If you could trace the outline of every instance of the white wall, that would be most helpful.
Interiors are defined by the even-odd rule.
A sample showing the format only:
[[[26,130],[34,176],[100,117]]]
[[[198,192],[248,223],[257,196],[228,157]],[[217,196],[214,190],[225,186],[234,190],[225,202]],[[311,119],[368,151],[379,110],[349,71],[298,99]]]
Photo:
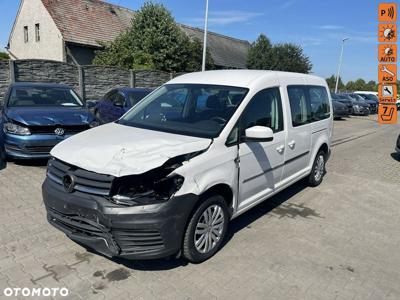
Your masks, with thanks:
[[[21,8],[13,29],[10,40],[10,52],[18,58],[16,59],[46,59],[60,61],[64,61],[64,45],[62,36],[56,25],[48,12],[40,0],[22,0]],[[40,42],[36,42],[35,35],[35,24],[40,23]],[[29,38],[28,44],[24,42],[24,26],[28,26]]]

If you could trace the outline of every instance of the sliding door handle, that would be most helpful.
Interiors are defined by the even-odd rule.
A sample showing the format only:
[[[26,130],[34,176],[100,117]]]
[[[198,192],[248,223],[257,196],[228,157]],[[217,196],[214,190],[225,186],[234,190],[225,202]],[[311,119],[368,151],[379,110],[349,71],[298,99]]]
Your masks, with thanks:
[[[282,145],[278,147],[277,146],[276,151],[281,154],[282,153],[284,152],[285,147],[286,146]]]
[[[294,149],[295,145],[295,141],[294,140],[288,143],[289,148]]]

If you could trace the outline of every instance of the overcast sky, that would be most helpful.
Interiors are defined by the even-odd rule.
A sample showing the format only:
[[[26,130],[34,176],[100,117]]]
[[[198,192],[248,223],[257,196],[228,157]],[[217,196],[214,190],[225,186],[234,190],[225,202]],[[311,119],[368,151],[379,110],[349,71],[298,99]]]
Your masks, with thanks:
[[[332,1],[324,0],[210,0],[210,30],[242,39],[254,41],[260,33],[266,34],[273,43],[293,42],[301,45],[304,49],[305,54],[309,56],[313,64],[313,73],[326,78],[337,72],[337,67],[340,49],[340,42],[343,37],[351,37],[345,47],[344,60],[342,75],[344,81],[353,80],[361,77],[367,80],[376,80],[377,74],[377,9],[378,1],[368,0],[336,0]],[[203,27],[205,0],[192,0],[188,1],[176,0],[157,1],[162,3],[171,11],[178,22],[199,27]],[[18,0],[0,0],[0,11],[2,12],[0,20],[0,45],[3,49],[7,42],[8,38],[18,7]],[[133,9],[139,9],[145,1],[121,0],[109,0],[109,2]]]

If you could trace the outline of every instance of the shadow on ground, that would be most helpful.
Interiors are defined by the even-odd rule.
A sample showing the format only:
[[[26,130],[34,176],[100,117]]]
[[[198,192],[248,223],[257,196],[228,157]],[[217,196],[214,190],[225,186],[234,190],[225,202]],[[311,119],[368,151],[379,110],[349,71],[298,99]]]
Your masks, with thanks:
[[[250,227],[252,223],[269,213],[273,210],[277,209],[270,215],[279,218],[287,217],[292,218],[301,217],[305,218],[312,217],[320,217],[320,215],[313,210],[304,206],[303,204],[298,205],[294,204],[285,204],[286,201],[307,187],[307,183],[303,180],[297,183],[296,183],[274,196],[258,205],[235,219],[230,223],[227,235],[224,242],[223,247],[232,239],[235,233],[247,227]],[[128,268],[136,270],[143,270],[147,271],[156,270],[169,270],[189,264],[184,259],[171,257],[172,258],[144,261],[134,261],[118,258],[114,258],[111,260]]]

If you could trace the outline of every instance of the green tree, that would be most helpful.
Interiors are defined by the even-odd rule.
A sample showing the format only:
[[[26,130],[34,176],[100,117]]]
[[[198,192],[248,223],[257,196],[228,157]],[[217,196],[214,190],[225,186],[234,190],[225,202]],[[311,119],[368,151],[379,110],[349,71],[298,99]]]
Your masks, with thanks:
[[[267,69],[271,64],[272,45],[269,39],[262,33],[252,45],[248,53],[247,64],[249,69]]]
[[[356,80],[354,84],[354,89],[356,90],[363,91],[367,89],[366,86],[366,81],[360,78]]]
[[[336,77],[337,76],[333,75],[332,76],[326,79],[328,86],[329,87],[331,91],[333,91],[335,90],[336,82]],[[346,87],[345,86],[342,81],[341,77],[339,77],[338,88],[338,90],[342,90]]]
[[[354,81],[348,81],[346,85],[345,86],[346,90],[349,91],[354,91],[356,90],[355,83]]]
[[[272,45],[269,39],[265,35],[261,34],[258,38],[252,45],[249,51],[248,56],[247,65],[249,69],[257,69],[274,70],[295,72],[304,73],[308,73],[312,70],[312,65],[308,57],[303,53],[303,49],[297,45],[288,43]]]
[[[366,90],[371,91],[378,91],[378,87],[377,83],[373,80],[371,80],[367,82],[366,85]]]
[[[10,57],[7,53],[3,52],[0,52],[0,60],[9,60],[10,58]]]
[[[115,66],[127,69],[131,68],[138,69],[155,69],[170,72],[179,72],[200,70],[202,45],[197,41],[192,41],[181,29],[176,23],[170,12],[161,4],[157,4],[147,1],[135,15],[129,28],[118,36],[115,40],[109,43],[102,43],[104,50],[98,51],[94,60],[94,64],[110,66]],[[208,67],[212,68],[213,64],[210,56],[208,53]]]

